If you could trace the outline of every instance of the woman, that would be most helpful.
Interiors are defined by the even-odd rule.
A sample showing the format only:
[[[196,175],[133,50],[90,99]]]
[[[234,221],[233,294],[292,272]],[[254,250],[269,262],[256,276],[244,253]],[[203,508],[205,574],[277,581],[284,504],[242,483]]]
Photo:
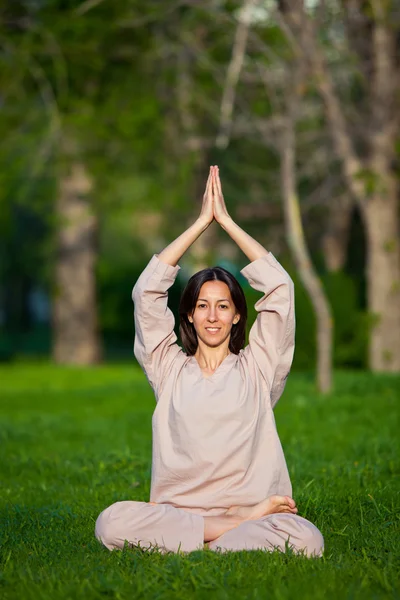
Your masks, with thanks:
[[[223,197],[218,168],[211,167],[200,216],[193,225],[159,254],[153,256],[133,289],[136,333],[134,351],[155,393],[157,404],[153,417],[153,449],[151,502],[124,501],[115,503],[102,512],[96,521],[96,536],[108,549],[123,548],[124,542],[145,547],[156,545],[164,551],[190,551],[208,546],[212,550],[277,549],[284,551],[287,547],[310,556],[323,554],[323,537],[315,526],[297,514],[297,507],[291,496],[291,485],[272,410],[282,393],[292,360],[294,348],[294,302],[292,281],[274,257],[235,223],[228,214]],[[193,276],[184,290],[180,305],[180,330],[185,352],[176,343],[173,315],[167,306],[167,293],[179,271],[178,260],[215,219],[249,258],[250,264],[241,271],[252,287],[265,295],[254,305],[259,314],[250,332],[248,346],[243,350],[247,312],[244,295],[236,279],[223,268],[206,269]]]

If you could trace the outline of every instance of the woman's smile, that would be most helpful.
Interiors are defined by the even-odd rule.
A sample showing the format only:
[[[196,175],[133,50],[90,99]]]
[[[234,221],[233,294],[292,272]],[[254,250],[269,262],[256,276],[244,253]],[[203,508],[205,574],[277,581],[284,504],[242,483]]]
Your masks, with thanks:
[[[211,334],[215,334],[219,332],[221,328],[219,327],[206,327],[206,331],[207,331]]]

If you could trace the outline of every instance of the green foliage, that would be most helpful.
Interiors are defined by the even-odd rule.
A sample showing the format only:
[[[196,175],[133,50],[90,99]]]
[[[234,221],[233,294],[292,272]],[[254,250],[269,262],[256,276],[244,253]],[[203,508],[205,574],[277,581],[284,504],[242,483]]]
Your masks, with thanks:
[[[323,284],[332,307],[335,329],[334,363],[338,367],[365,368],[367,364],[367,349],[369,332],[366,313],[360,310],[355,281],[350,276],[342,272],[326,274],[323,278]]]
[[[235,219],[239,208],[278,204],[281,200],[277,146],[264,140],[259,128],[280,113],[285,62],[293,57],[291,47],[277,22],[270,18],[253,25],[243,72],[238,82],[233,117],[239,117],[240,133],[233,126],[231,143],[223,152],[213,146],[218,131],[223,83],[231,56],[239,6],[237,2],[185,5],[170,0],[143,2],[136,0],[114,0],[110,2],[85,2],[81,0],[5,1],[0,8],[0,21],[3,26],[0,83],[3,91],[0,132],[3,142],[0,154],[0,278],[5,279],[8,298],[20,298],[28,284],[40,282],[51,292],[54,261],[54,208],[61,160],[72,160],[62,152],[66,140],[72,140],[78,157],[84,164],[95,183],[91,201],[100,220],[98,279],[100,327],[106,338],[125,345],[132,332],[131,287],[150,254],[133,217],[143,211],[154,211],[162,215],[160,245],[181,234],[191,216],[196,216],[201,201],[203,173],[208,163],[219,163],[224,181],[224,191],[231,214]],[[345,275],[324,279],[335,317],[335,365],[357,367],[365,366],[366,337],[374,318],[367,319],[358,308],[365,296],[363,289],[356,298],[353,284]],[[298,141],[298,187],[301,198],[307,198],[321,182],[340,170],[328,156],[328,164],[315,162],[312,170],[306,165],[319,143],[326,145],[325,121],[312,79],[299,91],[306,106],[297,125]],[[311,304],[300,283],[296,282],[297,333],[294,369],[313,368],[315,360],[315,326]],[[336,50],[329,57],[338,73],[347,73],[337,88],[346,109],[356,102],[358,111],[364,92],[348,56]],[[239,223],[267,247],[274,218],[250,219]],[[320,31],[325,50],[331,47],[330,37],[342,29],[342,17],[337,9],[325,7],[326,28]],[[365,168],[357,175],[371,194],[379,190],[379,176]],[[6,319],[18,330],[25,328],[21,302],[16,302]],[[248,288],[249,328],[256,317],[253,307],[259,295]],[[313,208],[318,229],[325,216],[324,208]],[[318,237],[307,231],[312,253],[317,249]],[[271,76],[270,90],[260,76],[264,67]],[[350,94],[343,83],[346,79],[355,87]],[[176,314],[178,299],[171,296],[172,308]],[[358,264],[353,274],[356,279],[363,268]],[[199,145],[193,151],[188,140]]]
[[[329,600],[397,599],[399,595],[400,551],[399,525],[400,503],[399,473],[398,396],[399,377],[354,373],[335,373],[335,390],[327,399],[316,393],[310,376],[292,374],[275,412],[278,430],[282,441],[300,514],[317,525],[325,537],[325,558],[313,559],[260,551],[217,554],[207,550],[184,555],[166,555],[129,548],[111,553],[94,539],[94,523],[100,511],[115,501],[126,499],[149,500],[151,453],[151,419],[155,401],[143,374],[131,365],[83,369],[33,364],[0,368],[2,391],[0,407],[0,478],[3,484],[0,499],[0,593],[2,600],[93,600],[106,597],[116,599],[214,599]]]
[[[383,188],[380,175],[370,169],[366,169],[361,170],[356,174],[355,178],[362,182],[365,187],[365,192],[368,197],[375,194],[384,192],[384,188]]]

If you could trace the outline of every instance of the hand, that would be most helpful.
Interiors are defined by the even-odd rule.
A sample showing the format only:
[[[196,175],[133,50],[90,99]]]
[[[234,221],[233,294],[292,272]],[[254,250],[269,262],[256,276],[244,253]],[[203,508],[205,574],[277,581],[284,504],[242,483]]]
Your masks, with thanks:
[[[231,218],[227,210],[222,192],[222,188],[220,179],[219,174],[219,168],[216,166],[211,168],[212,178],[213,202],[213,207],[214,217],[217,222],[222,225],[224,221]]]
[[[199,220],[204,222],[208,226],[214,219],[213,206],[212,171],[213,167],[210,167],[209,177],[208,178],[205,191],[203,198],[202,208],[200,213]]]

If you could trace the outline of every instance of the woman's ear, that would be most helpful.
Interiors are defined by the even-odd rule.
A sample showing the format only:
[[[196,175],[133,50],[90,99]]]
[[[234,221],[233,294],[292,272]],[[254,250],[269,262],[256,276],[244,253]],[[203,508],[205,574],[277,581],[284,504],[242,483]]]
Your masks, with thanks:
[[[240,320],[240,314],[236,314],[234,318],[233,323],[235,326]]]
[[[192,314],[188,314],[188,321],[191,323],[193,323],[193,319]]]

